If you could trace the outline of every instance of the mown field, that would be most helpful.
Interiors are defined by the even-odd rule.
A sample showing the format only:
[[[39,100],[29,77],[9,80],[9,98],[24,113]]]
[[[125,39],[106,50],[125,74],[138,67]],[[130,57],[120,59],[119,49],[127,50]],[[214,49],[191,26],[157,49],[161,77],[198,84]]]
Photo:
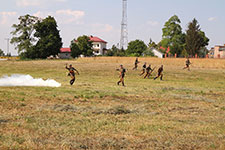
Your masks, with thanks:
[[[94,149],[109,149],[114,150],[129,149],[148,150],[175,149],[190,150],[201,149],[205,150],[218,149],[225,150],[225,60],[213,59],[191,59],[192,64],[191,71],[181,69],[185,66],[185,59],[172,59],[140,58],[141,63],[137,71],[132,70],[135,58],[110,58],[98,57],[96,58],[83,58],[76,60],[48,60],[26,61],[0,61],[0,77],[4,75],[19,74],[29,74],[36,78],[53,79],[63,84],[60,88],[40,87],[0,87],[0,149],[10,149],[14,150],[19,149],[56,149],[71,150]],[[156,72],[155,70],[151,79],[144,79],[138,75],[141,71],[141,67],[144,62],[150,63],[154,66],[164,65],[164,81],[152,79]],[[64,67],[66,63],[72,64],[79,70],[80,74],[73,86],[69,86],[69,78]],[[126,87],[117,86],[118,74],[116,70],[122,63],[128,70],[125,80]]]

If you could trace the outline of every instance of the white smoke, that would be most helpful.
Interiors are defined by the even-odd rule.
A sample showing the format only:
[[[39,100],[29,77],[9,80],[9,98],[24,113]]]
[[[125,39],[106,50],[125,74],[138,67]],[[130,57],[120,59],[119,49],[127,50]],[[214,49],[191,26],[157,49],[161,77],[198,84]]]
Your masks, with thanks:
[[[32,76],[28,75],[27,75],[14,74],[10,76],[4,76],[1,78],[0,79],[0,86],[8,87],[9,86],[40,86],[38,87],[42,86],[55,87],[60,87],[61,85],[61,83],[55,82],[57,81],[51,79],[43,80],[42,78],[34,79]]]

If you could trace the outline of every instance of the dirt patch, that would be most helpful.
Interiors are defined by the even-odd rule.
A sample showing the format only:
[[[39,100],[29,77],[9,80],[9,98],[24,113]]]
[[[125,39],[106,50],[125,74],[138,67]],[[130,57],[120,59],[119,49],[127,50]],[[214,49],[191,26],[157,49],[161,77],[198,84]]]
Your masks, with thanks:
[[[105,113],[107,114],[120,115],[125,114],[129,114],[133,112],[135,111],[133,111],[128,109],[123,106],[117,106],[112,108],[111,108],[106,111]]]
[[[0,124],[6,123],[10,121],[9,120],[1,119],[0,120]]]
[[[210,99],[202,96],[190,95],[189,94],[185,95],[172,94],[173,97],[175,98],[186,99],[190,100],[203,101],[211,103],[214,103],[216,101],[214,99]]]
[[[145,114],[156,115],[159,113],[155,112],[149,112],[146,110],[142,108],[138,109],[139,108],[129,108],[123,105],[114,106],[106,108],[104,107],[89,107],[91,106],[86,107],[76,106],[68,104],[67,105],[63,104],[54,104],[56,105],[46,106],[42,106],[41,110],[45,109],[62,112],[66,112],[83,113],[87,113],[99,115],[101,114],[110,115],[125,115],[134,113],[137,114]]]
[[[79,109],[74,106],[70,105],[61,105],[57,104],[53,106],[52,107],[51,109],[56,111],[69,112],[77,112],[78,110]]]

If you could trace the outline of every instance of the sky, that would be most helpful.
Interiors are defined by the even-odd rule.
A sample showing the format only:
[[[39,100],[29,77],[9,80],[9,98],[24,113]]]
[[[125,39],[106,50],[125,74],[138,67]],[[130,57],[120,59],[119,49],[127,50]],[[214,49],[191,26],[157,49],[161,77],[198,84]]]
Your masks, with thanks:
[[[69,47],[72,40],[82,35],[90,35],[97,36],[108,42],[107,48],[111,48],[113,44],[117,45],[120,40],[120,35],[122,16],[122,0],[6,0],[1,0],[0,11],[0,49],[7,53],[7,42],[6,38],[12,38],[11,31],[13,31],[12,24],[18,24],[18,17],[28,14],[43,18],[47,17],[49,15],[53,16],[56,20],[58,24],[58,28],[63,41],[63,47]],[[224,11],[225,5],[225,0],[128,0],[128,8],[127,12],[128,16],[128,40],[130,41],[138,39],[143,40],[147,45],[150,39],[158,43],[162,38],[162,29],[166,21],[174,15],[177,15],[181,21],[181,25],[184,32],[187,28],[189,22],[196,18],[200,24],[201,30],[205,32],[207,36],[210,40],[208,48],[212,47],[215,45],[221,45],[225,44],[225,15]],[[18,50],[15,50],[15,46],[10,44],[10,48],[9,49],[12,55],[16,55]]]

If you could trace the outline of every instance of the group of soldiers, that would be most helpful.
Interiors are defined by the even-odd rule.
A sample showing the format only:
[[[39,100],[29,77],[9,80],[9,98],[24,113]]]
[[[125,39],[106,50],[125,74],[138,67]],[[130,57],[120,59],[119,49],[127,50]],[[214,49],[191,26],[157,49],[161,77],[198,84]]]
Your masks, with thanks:
[[[145,62],[142,67],[142,71],[139,75],[141,76],[144,75],[144,79],[149,78],[150,78],[151,74],[152,74],[156,67],[155,66],[152,70],[151,65],[150,63],[147,68],[147,63]],[[117,82],[118,86],[120,82],[121,83],[122,81],[122,85],[125,86],[124,81],[124,76],[125,78],[126,69],[122,66],[124,65],[120,65],[120,70],[119,68],[120,72],[120,80]],[[164,79],[163,78],[163,65],[161,65],[161,66],[158,70],[157,76],[153,78],[155,79],[153,80],[155,80],[160,77],[160,80]],[[134,64],[134,68],[131,70],[137,70],[138,66],[138,63],[141,63],[137,60],[139,59],[137,57]]]
[[[152,74],[156,67],[155,66],[152,70],[151,65],[150,63],[147,68],[147,64],[146,61],[142,67],[142,71],[140,75],[140,76],[144,75],[144,79],[146,78],[150,78],[151,74]],[[120,80],[117,82],[118,86],[120,82],[121,83],[122,81],[122,85],[125,86],[124,81],[124,76],[125,78],[126,69],[122,66],[124,65],[120,65]],[[158,68],[157,74],[154,78],[154,80],[155,80],[160,77],[160,80],[163,80],[163,65],[160,65],[162,66]],[[190,66],[191,62],[190,62],[189,58],[187,58],[186,63],[186,67],[182,68],[184,69],[188,69],[190,72]],[[138,65],[140,62],[139,63],[138,58],[136,58],[134,65],[134,66],[133,70],[137,70],[138,66]]]
[[[152,74],[156,67],[155,66],[152,70],[151,65],[150,63],[147,68],[147,64],[146,61],[142,67],[142,71],[139,75],[141,76],[144,75],[144,79],[149,78],[150,78],[151,74]],[[70,76],[71,77],[70,84],[73,85],[75,81],[76,77],[75,79],[75,71],[79,76],[79,72],[71,65],[67,66],[67,63],[65,68],[69,71],[68,76]],[[123,87],[124,86],[125,86],[124,80],[127,68],[126,70],[123,66],[124,65],[120,65],[120,69],[116,69],[120,72],[119,78],[121,79],[117,82],[117,85],[120,85],[121,82]],[[154,80],[155,80],[160,77],[160,80],[163,80],[163,65],[160,65],[162,66],[158,68],[157,74],[154,78]],[[190,63],[191,65],[189,58],[187,58],[186,63],[186,67],[182,68],[184,69],[188,69],[190,72]],[[133,70],[137,70],[139,62],[137,57],[134,64],[134,66]]]

